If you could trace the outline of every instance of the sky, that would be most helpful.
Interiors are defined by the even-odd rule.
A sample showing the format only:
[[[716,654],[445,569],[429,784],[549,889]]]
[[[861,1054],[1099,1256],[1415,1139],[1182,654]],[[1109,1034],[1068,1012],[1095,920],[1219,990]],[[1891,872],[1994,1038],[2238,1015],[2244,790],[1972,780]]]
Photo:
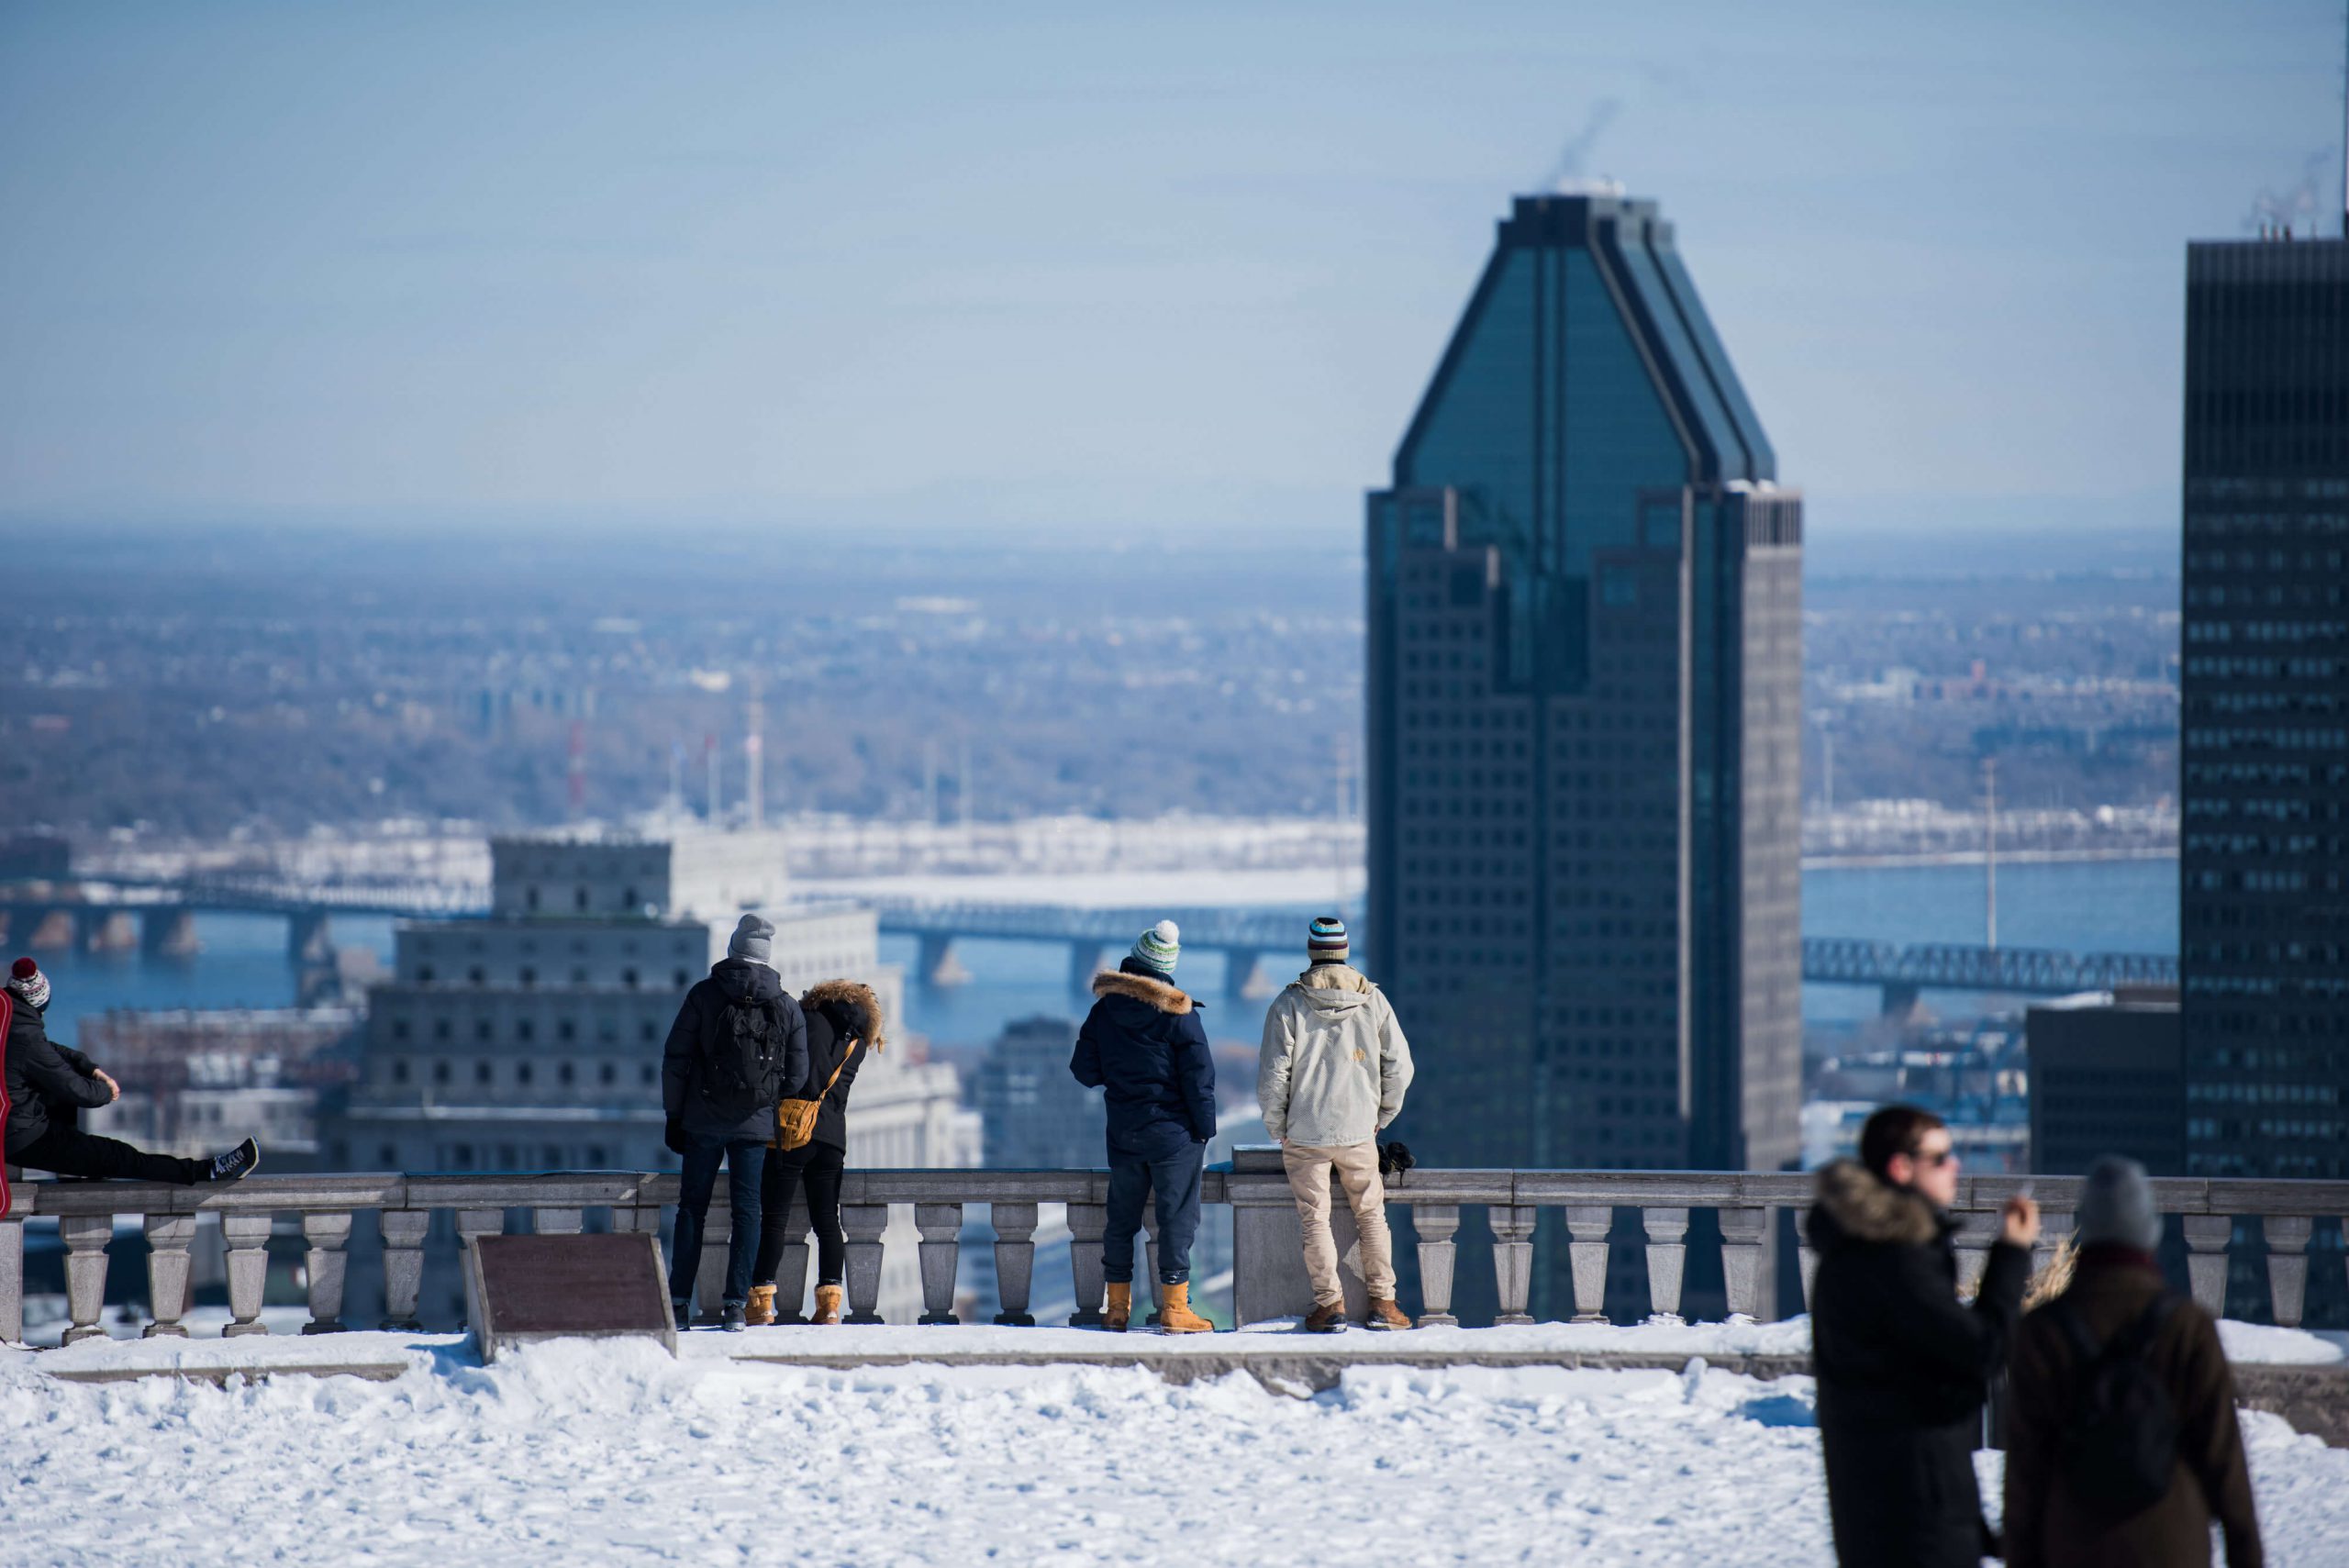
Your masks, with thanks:
[[[2185,241],[2242,236],[2263,197],[2289,206],[2299,186],[2338,233],[2344,18],[2338,0],[1932,6],[1859,4],[1039,6],[150,5],[10,0],[0,18],[0,515],[19,528],[265,523],[429,530],[539,524],[1200,543],[1272,535],[1355,561],[1363,515],[1515,194],[1542,188],[1580,139],[1579,169],[1661,201],[1820,541],[1893,541],[1967,527],[2175,528]]]

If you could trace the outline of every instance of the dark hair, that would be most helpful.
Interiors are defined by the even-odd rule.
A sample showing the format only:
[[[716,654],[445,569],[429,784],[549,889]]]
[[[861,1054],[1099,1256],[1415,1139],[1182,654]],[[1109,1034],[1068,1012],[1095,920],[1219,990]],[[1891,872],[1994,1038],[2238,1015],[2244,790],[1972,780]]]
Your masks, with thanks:
[[[1859,1140],[1859,1156],[1865,1168],[1880,1178],[1889,1180],[1889,1159],[1898,1154],[1916,1155],[1924,1132],[1947,1126],[1942,1118],[1920,1107],[1900,1103],[1880,1107],[1869,1116],[1863,1127]]]

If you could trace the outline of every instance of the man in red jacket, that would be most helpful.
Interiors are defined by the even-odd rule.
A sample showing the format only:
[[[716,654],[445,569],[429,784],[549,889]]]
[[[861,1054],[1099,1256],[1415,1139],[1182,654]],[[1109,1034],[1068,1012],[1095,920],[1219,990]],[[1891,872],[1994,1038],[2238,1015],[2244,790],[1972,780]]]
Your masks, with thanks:
[[[250,1137],[234,1149],[206,1161],[145,1152],[123,1141],[83,1132],[76,1124],[80,1109],[107,1106],[120,1095],[120,1085],[82,1052],[49,1040],[42,1019],[50,995],[49,982],[30,957],[19,957],[6,984],[11,1013],[7,1027],[5,1083],[6,1111],[5,1147],[6,1162],[67,1176],[131,1179],[186,1185],[238,1180],[257,1167],[261,1151]]]

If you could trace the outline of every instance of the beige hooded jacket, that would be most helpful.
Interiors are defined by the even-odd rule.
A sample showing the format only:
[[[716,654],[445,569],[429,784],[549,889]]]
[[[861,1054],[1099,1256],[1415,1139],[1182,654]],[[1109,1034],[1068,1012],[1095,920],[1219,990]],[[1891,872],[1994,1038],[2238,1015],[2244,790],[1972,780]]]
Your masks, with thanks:
[[[1369,1141],[1398,1116],[1414,1073],[1408,1042],[1385,995],[1360,973],[1344,964],[1326,964],[1308,969],[1281,993],[1267,1014],[1260,1053],[1258,1095],[1265,1128],[1273,1138],[1311,1147],[1341,1147]]]

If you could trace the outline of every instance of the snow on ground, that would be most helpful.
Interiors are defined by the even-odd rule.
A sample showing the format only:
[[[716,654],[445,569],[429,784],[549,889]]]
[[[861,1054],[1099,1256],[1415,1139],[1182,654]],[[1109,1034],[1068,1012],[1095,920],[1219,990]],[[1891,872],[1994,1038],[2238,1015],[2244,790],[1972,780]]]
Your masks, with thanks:
[[[0,1412],[18,1484],[0,1490],[0,1539],[9,1563],[1059,1563],[1309,1564],[1457,1562],[1815,1564],[1830,1558],[1809,1379],[1756,1380],[1712,1372],[1352,1369],[1339,1387],[1311,1399],[1269,1393],[1245,1374],[1175,1387],[1140,1369],[920,1366],[826,1373],[724,1359],[735,1337],[696,1332],[675,1361],[650,1343],[562,1341],[522,1347],[484,1369],[462,1338],[362,1334],[268,1344],[270,1355],[389,1356],[408,1367],[395,1381],[287,1377],[223,1388],[178,1379],[69,1385],[36,1369],[164,1354],[207,1358],[242,1346],[90,1344],[54,1353],[0,1352]],[[2338,1563],[2349,1534],[2349,1455],[2256,1415],[2245,1419],[2274,1563]]]

